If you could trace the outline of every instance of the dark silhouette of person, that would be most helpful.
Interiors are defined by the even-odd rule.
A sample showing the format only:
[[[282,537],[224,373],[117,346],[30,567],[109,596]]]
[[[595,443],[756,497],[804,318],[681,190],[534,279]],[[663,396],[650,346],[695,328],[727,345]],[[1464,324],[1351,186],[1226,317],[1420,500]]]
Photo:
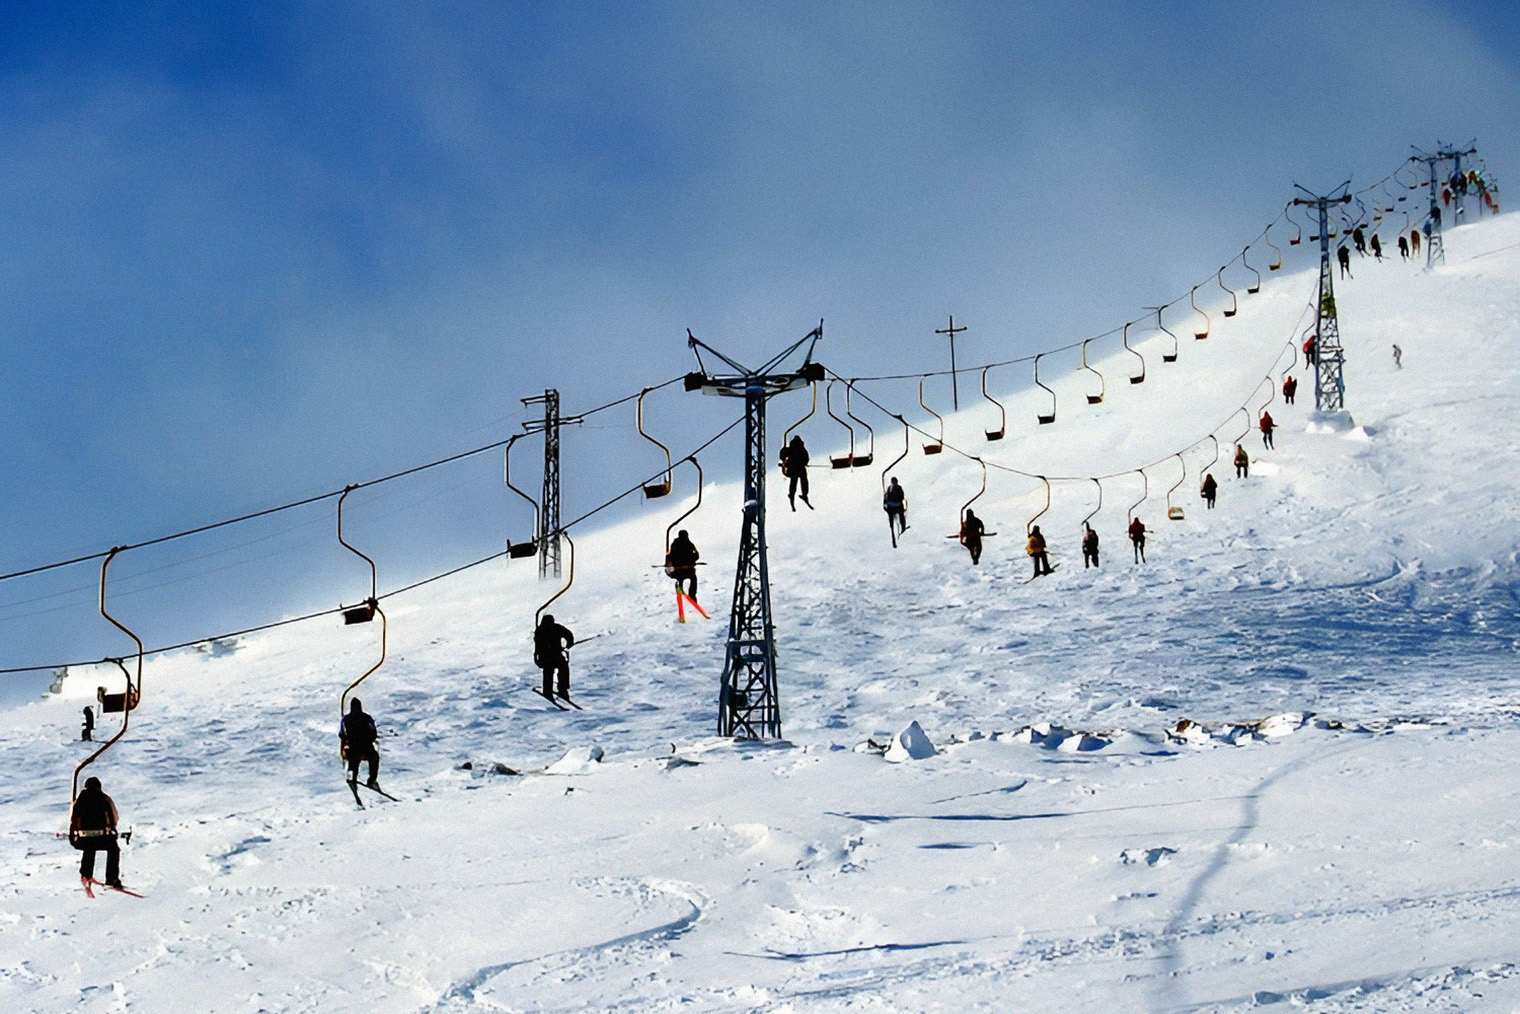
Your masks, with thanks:
[[[1398,237],[1397,244],[1401,259],[1408,260],[1410,252],[1408,241],[1401,232]]]
[[[983,523],[969,507],[965,512],[959,534],[959,541],[968,549],[973,565],[979,564],[982,548],[982,540],[985,533],[985,528]]]
[[[1376,260],[1381,261],[1383,250],[1380,238],[1374,233],[1370,240],[1370,246],[1372,253]]]
[[[1340,277],[1343,278],[1350,276],[1350,252],[1347,246],[1341,244],[1337,249],[1337,258],[1340,269]]]
[[[351,698],[349,712],[341,719],[339,733],[341,754],[347,765],[349,782],[357,782],[360,763],[367,762],[369,774],[366,784],[372,788],[379,788],[377,779],[379,763],[377,745],[378,733],[372,716],[363,711],[361,701],[357,698]]]
[[[1263,436],[1264,448],[1273,448],[1273,434],[1275,427],[1275,423],[1269,412],[1263,411],[1259,421],[1259,428]]]
[[[1290,375],[1285,378],[1282,387],[1282,391],[1286,404],[1293,404],[1296,394],[1298,383],[1296,379]]]
[[[1207,473],[1200,488],[1200,494],[1205,501],[1208,509],[1214,509],[1217,492],[1217,483],[1211,473]]]
[[[1317,357],[1317,343],[1315,338],[1311,337],[1303,342],[1302,349],[1307,365],[1315,365]]]
[[[1393,343],[1392,350],[1393,360],[1397,369],[1401,369],[1402,365],[1402,349],[1397,343]]]
[[[1128,535],[1134,548],[1135,560],[1136,564],[1145,562],[1145,546],[1147,529],[1137,515],[1131,521],[1128,527]]]
[[[1096,531],[1084,521],[1084,535],[1081,543],[1084,561],[1084,569],[1091,567],[1099,567],[1099,537]]]
[[[93,880],[96,851],[105,851],[107,856],[105,878],[105,884],[120,889],[120,848],[118,842],[119,813],[112,798],[103,792],[100,780],[91,776],[73,803],[70,814],[69,843],[82,853],[80,871],[81,879],[88,881]]]
[[[795,505],[800,486],[801,499],[811,509],[807,471],[810,456],[800,435],[794,435],[789,443],[783,447],[780,453],[780,462],[782,473],[790,480],[788,496],[792,511],[796,510]]]
[[[697,597],[697,578],[696,565],[700,557],[699,552],[690,539],[687,530],[680,530],[667,551],[665,568],[667,575],[674,578],[678,592],[682,592],[695,602]],[[689,582],[689,591],[685,589]]]
[[[92,735],[95,722],[93,710],[90,706],[83,707],[83,724],[81,730],[81,740],[87,742],[92,741]]]
[[[883,508],[887,515],[893,547],[897,547],[897,536],[907,530],[906,515],[906,496],[896,477],[892,477],[883,495]]]
[[[543,695],[551,700],[557,695],[569,701],[570,678],[568,652],[575,642],[574,634],[567,628],[556,622],[554,615],[545,613],[534,633],[534,662],[543,672]]]
[[[1365,256],[1367,252],[1365,233],[1362,227],[1359,226],[1353,230],[1353,242],[1357,253]]]
[[[1237,478],[1241,478],[1248,477],[1249,467],[1249,457],[1242,445],[1237,444],[1236,452],[1233,461],[1236,471]]]
[[[1421,232],[1419,228],[1415,228],[1411,230],[1409,238],[1412,256],[1418,256],[1421,244]]]
[[[1035,577],[1053,573],[1053,568],[1050,564],[1048,557],[1048,547],[1038,524],[1031,527],[1026,546],[1026,553],[1033,559]]]

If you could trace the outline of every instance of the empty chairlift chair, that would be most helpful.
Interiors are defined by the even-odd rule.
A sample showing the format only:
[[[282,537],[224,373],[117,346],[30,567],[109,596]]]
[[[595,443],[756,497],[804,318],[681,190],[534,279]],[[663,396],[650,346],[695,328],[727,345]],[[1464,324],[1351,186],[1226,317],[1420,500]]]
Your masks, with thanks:
[[[504,452],[504,485],[528,503],[533,513],[532,537],[525,541],[514,543],[509,540],[507,550],[509,559],[519,559],[535,556],[538,552],[538,543],[540,512],[538,503],[529,495],[510,482],[510,457],[513,445],[523,434],[518,434],[510,438]]]
[[[1261,277],[1260,272],[1249,264],[1247,258],[1250,247],[1249,246],[1243,249],[1240,257],[1242,264],[1247,270],[1251,271],[1254,277],[1254,281],[1247,286],[1246,290],[1247,294],[1255,294],[1259,293],[1261,285]]]
[[[1044,353],[1036,355],[1034,359],[1033,372],[1035,385],[1043,389],[1050,395],[1051,401],[1049,414],[1037,413],[1037,420],[1039,424],[1051,424],[1056,420],[1057,402],[1055,392],[1041,381],[1039,377],[1039,362]]]
[[[1146,365],[1143,355],[1128,345],[1127,332],[1130,322],[1126,322],[1123,326],[1122,335],[1122,343],[1125,350],[1136,356],[1140,364],[1140,371],[1138,375],[1131,375],[1128,380],[1132,385],[1143,383],[1146,378]]]
[[[1194,311],[1203,319],[1201,330],[1195,329],[1195,339],[1202,340],[1209,338],[1210,328],[1210,321],[1208,315],[1196,305],[1196,292],[1197,286],[1194,286],[1190,294],[1190,302]]]
[[[1162,313],[1170,304],[1148,308],[1156,313],[1156,327],[1170,339],[1170,351],[1162,353],[1162,362],[1167,363],[1177,362],[1179,350],[1179,343],[1176,335],[1164,326],[1162,319]]]
[[[1184,508],[1179,504],[1174,504],[1172,498],[1174,493],[1185,481],[1187,477],[1186,463],[1180,451],[1176,456],[1181,466],[1181,475],[1175,484],[1167,490],[1167,515],[1169,519],[1178,521],[1185,520]]]
[[[989,395],[987,388],[987,375],[992,367],[988,366],[982,370],[981,383],[981,390],[984,398],[999,410],[999,424],[997,428],[984,430],[985,436],[988,441],[995,441],[1002,440],[1006,434],[1006,411],[1003,405]]]
[[[639,434],[645,439],[659,447],[666,459],[666,467],[663,479],[641,486],[646,499],[662,498],[670,494],[672,486],[672,458],[668,447],[647,433],[644,427],[643,412],[644,399],[650,389],[645,388],[638,396],[636,412],[636,423]]]
[[[867,435],[867,451],[863,454],[856,453],[852,448],[852,462],[851,467],[870,467],[874,461],[874,431],[868,423],[853,414],[852,405],[853,380],[846,383],[846,416],[864,429]]]
[[[1231,301],[1229,308],[1225,309],[1222,314],[1227,318],[1235,316],[1238,311],[1238,305],[1234,291],[1229,288],[1223,281],[1223,272],[1227,265],[1220,268],[1216,276],[1219,287],[1228,295]]]
[[[921,407],[936,419],[938,424],[938,441],[923,444],[923,450],[926,455],[940,454],[944,448],[943,436],[944,432],[944,422],[942,417],[927,406],[924,400],[924,384],[927,376],[920,378],[919,391],[919,399]]]
[[[1106,392],[1106,384],[1104,376],[1087,362],[1087,346],[1094,339],[1086,339],[1081,346],[1081,365],[1083,369],[1097,377],[1100,385],[1098,393],[1094,394],[1090,393],[1086,394],[1086,400],[1089,405],[1102,403]]]
[[[825,398],[826,414],[846,429],[849,435],[849,449],[843,456],[830,456],[829,461],[833,469],[844,469],[852,467],[854,456],[855,436],[853,427],[832,412],[831,397],[834,381],[830,381],[825,390]]]
[[[1282,257],[1280,248],[1273,244],[1270,237],[1270,225],[1264,234],[1264,238],[1268,246],[1272,248],[1274,255],[1273,261],[1268,265],[1269,271],[1276,271],[1281,269],[1282,265]]]

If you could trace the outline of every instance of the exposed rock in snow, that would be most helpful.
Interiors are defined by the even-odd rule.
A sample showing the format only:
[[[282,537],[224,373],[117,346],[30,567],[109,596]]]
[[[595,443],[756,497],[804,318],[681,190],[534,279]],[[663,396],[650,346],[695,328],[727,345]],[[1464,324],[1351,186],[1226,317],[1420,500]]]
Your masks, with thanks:
[[[884,755],[886,760],[896,762],[911,760],[919,760],[934,756],[938,752],[922,729],[918,722],[914,720],[894,738],[892,743]]]

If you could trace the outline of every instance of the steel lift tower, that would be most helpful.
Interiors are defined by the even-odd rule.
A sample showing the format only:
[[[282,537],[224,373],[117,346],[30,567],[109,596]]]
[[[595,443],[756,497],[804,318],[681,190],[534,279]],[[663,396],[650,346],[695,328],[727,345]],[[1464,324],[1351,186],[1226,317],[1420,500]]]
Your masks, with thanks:
[[[1410,160],[1427,164],[1429,172],[1429,209],[1424,229],[1427,254],[1427,270],[1445,262],[1439,199],[1440,191],[1440,165],[1448,161],[1454,162],[1454,172],[1461,173],[1463,156],[1476,154],[1476,145],[1472,142],[1464,149],[1459,150],[1449,145],[1442,145],[1438,144],[1438,151],[1433,154],[1415,148],[1416,153]],[[1453,192],[1453,223],[1465,212],[1462,192]]]
[[[765,408],[768,398],[824,379],[824,366],[811,360],[813,348],[823,335],[820,326],[753,371],[695,338],[688,330],[688,343],[697,358],[699,371],[686,375],[685,390],[745,399],[745,465],[743,518],[726,653],[720,682],[718,732],[722,736],[755,739],[781,737],[781,725],[765,531],[765,479],[766,473]],[[702,361],[703,349],[735,372],[724,375],[710,375]],[[781,370],[782,364],[806,344],[806,351],[797,370]]]
[[[524,405],[544,404],[544,417],[542,421],[535,420],[524,424],[525,431],[529,433],[540,432],[544,433],[544,459],[541,509],[539,513],[540,529],[536,534],[539,541],[539,570],[541,579],[551,574],[557,578],[562,574],[561,527],[560,427],[564,425],[580,424],[582,416],[561,417],[558,389],[546,389],[543,395],[521,399]]]
[[[1293,203],[1317,209],[1321,258],[1314,339],[1316,374],[1316,409],[1320,412],[1344,412],[1343,351],[1339,337],[1337,308],[1333,290],[1333,276],[1329,245],[1328,210],[1331,206],[1347,204],[1353,199],[1345,191],[1349,184],[1349,180],[1335,189],[1341,194],[1317,195],[1300,186],[1294,185],[1308,196],[1294,199]]]

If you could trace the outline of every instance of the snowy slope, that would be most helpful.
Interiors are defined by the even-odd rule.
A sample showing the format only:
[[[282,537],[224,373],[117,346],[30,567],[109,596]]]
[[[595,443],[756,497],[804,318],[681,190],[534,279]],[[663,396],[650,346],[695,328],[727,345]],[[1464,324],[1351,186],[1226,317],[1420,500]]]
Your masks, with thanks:
[[[58,696],[8,713],[0,740],[8,879],[0,904],[0,1005],[32,1011],[899,1010],[1234,1010],[1284,997],[1320,1011],[1520,1008],[1514,937],[1520,922],[1520,843],[1513,812],[1517,546],[1513,485],[1520,224],[1503,217],[1448,232],[1446,268],[1361,260],[1338,290],[1354,431],[1312,427],[1312,381],[1304,373],[1298,406],[1270,405],[1282,429],[1272,452],[1251,432],[1252,477],[1235,481],[1221,447],[1219,508],[1205,513],[1195,491],[1212,445],[1187,451],[1183,522],[1165,520],[1166,492],[1182,473],[1176,459],[1147,470],[1151,494],[1136,510],[1154,531],[1145,566],[1133,565],[1121,532],[1143,486],[1139,474],[1104,482],[1102,570],[1083,572],[1076,533],[1097,500],[1093,482],[1057,481],[1042,524],[1061,570],[1031,585],[1021,532],[1045,499],[1039,482],[995,470],[975,508],[996,532],[978,569],[947,535],[982,479],[977,463],[916,450],[894,470],[909,491],[911,531],[893,551],[879,507],[880,469],[814,473],[814,512],[793,513],[773,496],[770,534],[787,743],[756,745],[710,739],[737,522],[737,489],[714,485],[687,526],[705,555],[703,598],[717,618],[678,626],[658,562],[675,503],[614,529],[577,535],[577,582],[552,610],[587,641],[573,657],[580,712],[559,714],[531,692],[531,615],[548,594],[528,561],[486,566],[389,602],[391,657],[359,692],[382,725],[383,782],[404,801],[356,809],[336,765],[338,692],[377,657],[376,630],[318,621],[250,637],[230,654],[185,652],[151,660],[131,736],[95,768],[137,832],[125,855],[126,879],[150,897],[83,899],[61,842],[78,711],[103,675],[76,671]],[[1201,343],[1183,325],[1180,361],[1160,364],[1160,339],[1139,340],[1148,380],[1131,386],[1123,352],[1104,357],[1105,403],[1081,403],[1091,378],[1047,359],[1060,399],[1056,424],[1036,426],[1037,397],[1009,397],[1009,439],[984,443],[991,406],[973,403],[946,423],[949,443],[1029,473],[1076,476],[1134,468],[1201,440],[1241,405],[1268,399],[1262,380],[1297,333],[1314,276],[1273,277]],[[917,719],[942,752],[895,765],[866,749]],[[915,390],[862,386],[894,411],[908,411]],[[774,434],[806,409],[794,397],[772,409]],[[875,452],[884,467],[903,443],[882,423]],[[604,748],[602,763],[554,764],[568,749]],[[816,461],[841,432],[808,424]],[[1239,412],[1217,432],[1224,443],[1246,425]]]

